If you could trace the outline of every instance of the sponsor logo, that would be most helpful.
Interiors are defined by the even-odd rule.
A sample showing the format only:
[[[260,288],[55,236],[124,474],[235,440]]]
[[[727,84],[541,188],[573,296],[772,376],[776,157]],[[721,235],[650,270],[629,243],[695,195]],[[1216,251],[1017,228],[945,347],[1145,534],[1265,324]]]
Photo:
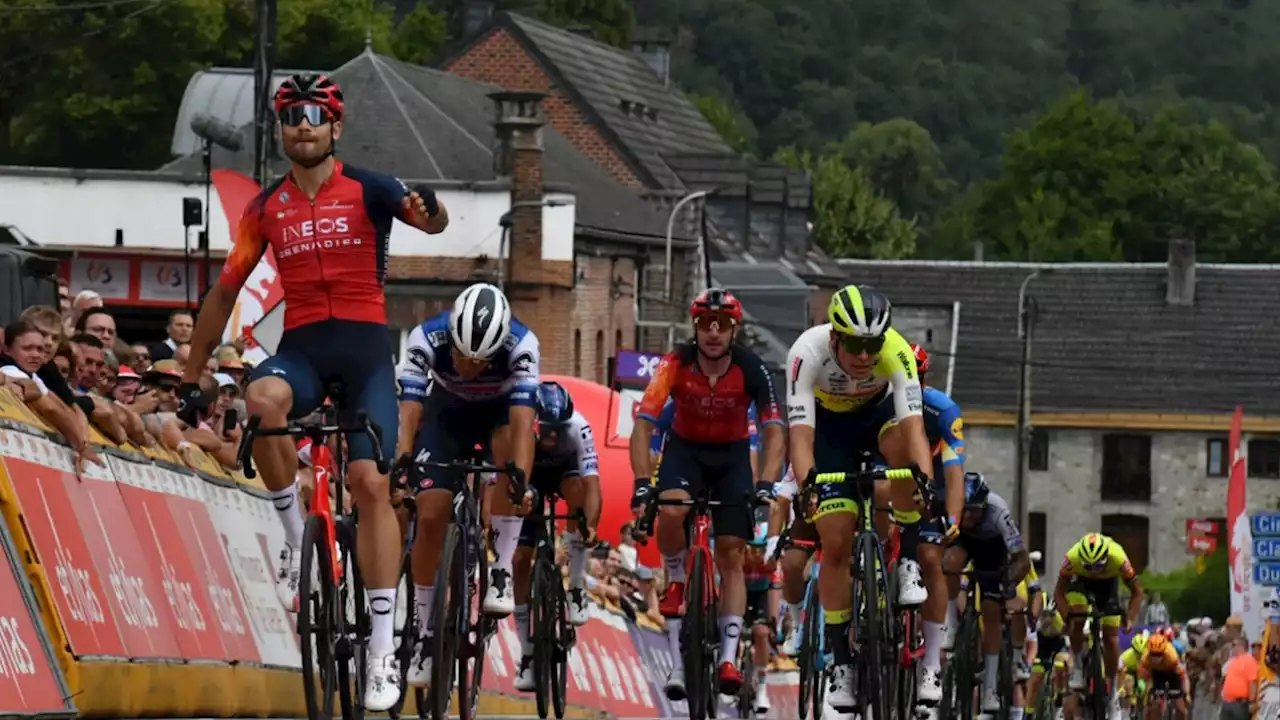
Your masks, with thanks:
[[[348,233],[350,225],[348,218],[343,216],[336,218],[320,218],[316,220],[307,220],[284,227],[282,231],[282,240],[287,243],[292,241],[321,236]]]
[[[906,388],[906,398],[909,410],[913,412],[921,411],[923,406],[922,399],[922,393],[921,389],[917,384]]]
[[[511,366],[513,372],[518,373],[531,373],[536,361],[531,351],[525,351],[516,357]]]
[[[429,363],[425,350],[419,347],[411,347],[408,352],[408,357],[411,364],[425,374],[429,368]]]
[[[914,379],[915,375],[914,368],[914,360],[906,350],[899,350],[897,356],[907,379]]]
[[[323,209],[346,210],[354,209],[354,205],[350,203],[346,203],[336,200],[334,200],[322,207]]]
[[[964,436],[963,431],[963,418],[957,418],[951,423],[950,430],[951,434],[958,440],[963,440]]]

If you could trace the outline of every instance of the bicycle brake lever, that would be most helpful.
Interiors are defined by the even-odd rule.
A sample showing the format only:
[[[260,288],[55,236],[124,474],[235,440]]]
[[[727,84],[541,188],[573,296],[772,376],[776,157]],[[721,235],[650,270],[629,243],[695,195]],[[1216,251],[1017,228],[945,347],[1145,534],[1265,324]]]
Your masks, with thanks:
[[[253,467],[251,453],[252,445],[262,418],[258,415],[253,415],[249,419],[245,429],[237,456],[242,472],[246,479],[256,479],[256,472]]]

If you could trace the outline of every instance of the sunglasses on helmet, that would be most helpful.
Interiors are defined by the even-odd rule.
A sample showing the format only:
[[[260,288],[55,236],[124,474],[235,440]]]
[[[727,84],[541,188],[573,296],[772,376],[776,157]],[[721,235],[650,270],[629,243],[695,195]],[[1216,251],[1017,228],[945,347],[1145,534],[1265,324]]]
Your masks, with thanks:
[[[313,127],[328,123],[333,119],[330,112],[322,106],[313,104],[297,104],[285,107],[279,112],[278,117],[281,124],[292,127],[300,126],[304,120]]]
[[[868,338],[839,334],[839,343],[844,350],[853,355],[859,355],[865,352],[867,355],[874,355],[880,352],[885,343],[885,337]]]

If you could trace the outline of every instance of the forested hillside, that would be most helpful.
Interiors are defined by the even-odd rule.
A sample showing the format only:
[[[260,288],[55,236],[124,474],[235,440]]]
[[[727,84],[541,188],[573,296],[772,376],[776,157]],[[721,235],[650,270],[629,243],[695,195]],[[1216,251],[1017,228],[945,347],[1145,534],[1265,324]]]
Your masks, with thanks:
[[[836,255],[966,257],[980,238],[989,257],[1028,259],[1160,259],[1169,236],[1193,238],[1205,259],[1245,261],[1280,260],[1280,193],[1274,171],[1280,156],[1280,82],[1280,3],[1236,0],[499,0],[498,7],[529,13],[560,26],[588,25],[599,39],[626,47],[635,27],[673,30],[675,78],[732,145],[745,153],[810,169],[816,178],[817,236]],[[191,72],[213,65],[250,65],[253,33],[251,0],[0,0],[0,164],[152,168],[165,162],[177,106]],[[377,51],[429,65],[458,36],[463,0],[280,0],[280,67],[332,68],[356,55],[370,35]]]

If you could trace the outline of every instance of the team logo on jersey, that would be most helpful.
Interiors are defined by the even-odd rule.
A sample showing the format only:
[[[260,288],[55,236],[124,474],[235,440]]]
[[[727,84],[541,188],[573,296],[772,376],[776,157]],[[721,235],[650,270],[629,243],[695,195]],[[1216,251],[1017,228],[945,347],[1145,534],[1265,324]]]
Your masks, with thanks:
[[[951,434],[958,440],[963,440],[964,437],[963,432],[963,422],[962,418],[955,418],[951,424],[950,429]]]

